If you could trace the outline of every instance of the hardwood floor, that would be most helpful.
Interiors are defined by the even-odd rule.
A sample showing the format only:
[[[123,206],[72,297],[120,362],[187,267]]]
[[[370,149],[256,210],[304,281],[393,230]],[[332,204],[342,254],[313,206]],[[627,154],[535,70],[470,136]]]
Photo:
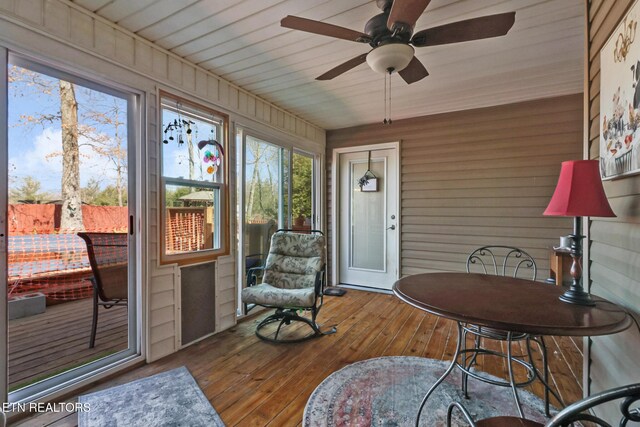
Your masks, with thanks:
[[[261,341],[254,335],[255,324],[269,313],[248,319],[234,327],[154,363],[138,368],[92,389],[97,390],[184,365],[188,368],[227,426],[300,426],[305,404],[311,393],[319,383],[331,373],[353,362],[374,357],[393,355],[419,356],[450,360],[453,354],[456,339],[453,323],[411,307],[391,295],[350,290],[342,297],[327,297],[318,321],[326,326],[337,324],[338,330],[336,334],[297,344],[272,344]],[[547,342],[550,361],[551,380],[567,404],[581,398],[582,358],[581,341],[568,338],[547,337]],[[21,425],[40,425],[61,426],[76,425],[76,414],[45,414],[17,423]],[[506,367],[501,360],[479,358],[480,367],[490,374],[506,377]],[[531,390],[541,397],[542,387],[537,383]]]
[[[89,298],[46,307],[46,311],[41,314],[9,321],[8,359],[9,389],[17,389],[36,381],[78,366],[92,360],[126,349],[128,344],[127,319],[127,307],[117,306],[107,309],[100,306],[95,347],[89,349],[89,339],[91,330],[93,303],[91,298]]]

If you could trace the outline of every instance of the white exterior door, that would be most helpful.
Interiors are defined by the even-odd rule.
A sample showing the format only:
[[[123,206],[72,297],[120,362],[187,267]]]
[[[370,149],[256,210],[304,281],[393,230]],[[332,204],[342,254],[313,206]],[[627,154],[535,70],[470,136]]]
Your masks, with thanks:
[[[338,279],[340,284],[356,285],[389,290],[398,278],[399,223],[398,200],[399,196],[397,155],[397,148],[375,149],[370,150],[338,154],[338,184],[337,213],[338,219]],[[362,189],[360,181],[367,173],[370,183]],[[373,182],[377,179],[377,189]]]

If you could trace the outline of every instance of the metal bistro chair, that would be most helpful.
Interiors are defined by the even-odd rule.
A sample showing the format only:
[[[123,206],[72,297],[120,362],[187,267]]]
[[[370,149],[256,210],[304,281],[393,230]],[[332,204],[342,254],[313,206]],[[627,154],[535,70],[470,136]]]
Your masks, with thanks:
[[[506,416],[493,417],[476,422],[472,419],[471,415],[462,404],[455,402],[448,407],[447,416],[447,427],[451,427],[453,412],[457,408],[471,427],[565,427],[577,422],[589,422],[601,427],[611,427],[610,423],[592,413],[591,409],[599,405],[616,400],[622,399],[619,409],[621,414],[621,418],[618,425],[621,427],[625,427],[629,421],[640,422],[640,409],[636,405],[640,399],[640,383],[615,388],[598,393],[577,402],[567,407],[556,415],[544,425],[540,423],[521,418]]]
[[[473,272],[503,276],[511,275],[515,278],[527,278],[535,281],[537,274],[537,267],[534,259],[525,251],[515,247],[494,245],[481,247],[473,251],[467,258],[466,267],[467,273]],[[482,340],[487,339],[508,342],[508,331],[491,328],[470,324],[463,324],[463,330],[461,355],[464,369],[462,373],[462,389],[466,398],[468,398],[468,376],[499,386],[511,387],[511,382],[490,379],[478,372],[471,371],[472,366],[476,363],[477,356],[481,354],[509,358],[508,354],[482,347]],[[562,401],[556,392],[550,389],[548,378],[548,365],[546,345],[542,336],[532,336],[522,333],[511,333],[511,342],[526,341],[527,355],[511,355],[511,359],[526,369],[527,373],[527,379],[515,384],[516,387],[524,387],[539,377],[545,387],[545,413],[549,417],[549,392],[551,392],[562,405]],[[531,345],[532,341],[537,343],[541,352],[543,368],[542,379],[538,374],[537,370],[533,361]],[[474,349],[468,350],[466,346],[467,333],[475,336]],[[473,353],[467,364],[466,353]]]
[[[106,309],[116,306],[126,306],[128,298],[128,233],[104,233],[82,232],[77,234],[86,242],[88,255],[93,275],[90,279],[93,286],[93,317],[89,348],[95,347],[98,316],[98,307],[102,306]]]
[[[311,234],[296,233],[291,230],[278,230],[272,237],[268,256],[264,267],[250,269],[246,288],[242,290],[242,300],[249,310],[257,305],[276,309],[275,313],[267,317],[257,325],[255,334],[261,339],[272,342],[300,342],[317,336],[336,333],[335,326],[326,332],[321,331],[316,322],[316,317],[323,303],[323,294],[325,259],[325,237],[320,231],[312,230]],[[279,339],[280,331],[284,325],[289,325],[293,322],[302,322],[311,327],[312,332],[302,337],[285,338]],[[261,333],[262,328],[274,322],[280,322],[273,338]],[[260,270],[264,272],[261,284],[257,285],[257,275]],[[311,318],[299,315],[297,311],[311,311]]]

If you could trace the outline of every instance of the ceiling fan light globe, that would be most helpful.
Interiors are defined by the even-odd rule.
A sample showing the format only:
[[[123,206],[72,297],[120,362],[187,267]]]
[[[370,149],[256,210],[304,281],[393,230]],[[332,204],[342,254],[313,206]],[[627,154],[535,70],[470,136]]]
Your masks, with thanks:
[[[374,49],[367,55],[366,60],[369,66],[376,72],[386,74],[390,70],[394,72],[398,72],[406,68],[411,61],[414,55],[414,48],[409,45],[401,43],[392,43],[380,46]]]

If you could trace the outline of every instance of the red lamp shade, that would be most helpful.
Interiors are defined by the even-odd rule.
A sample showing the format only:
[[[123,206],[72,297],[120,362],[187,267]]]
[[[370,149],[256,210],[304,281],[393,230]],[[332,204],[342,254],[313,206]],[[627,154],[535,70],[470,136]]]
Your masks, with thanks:
[[[579,217],[583,216],[598,217],[616,217],[610,206],[603,188],[599,170],[599,162],[595,160],[575,160],[562,162],[562,166],[556,189],[548,206],[543,215],[560,216],[570,216]]]

